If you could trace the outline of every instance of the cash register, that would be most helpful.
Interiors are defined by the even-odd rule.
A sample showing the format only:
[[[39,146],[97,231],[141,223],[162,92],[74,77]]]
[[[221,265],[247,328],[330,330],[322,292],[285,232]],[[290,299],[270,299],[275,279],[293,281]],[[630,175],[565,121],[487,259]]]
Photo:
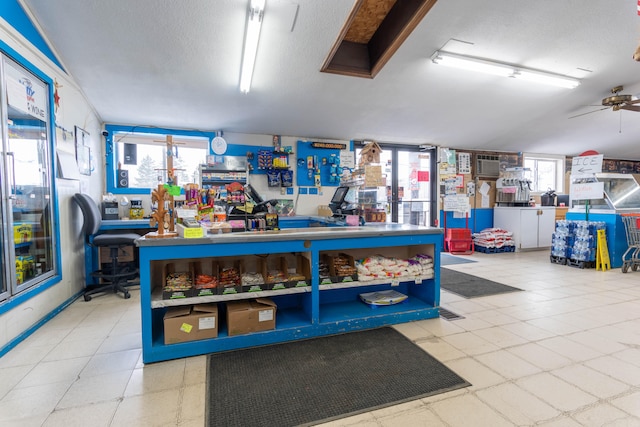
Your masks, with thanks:
[[[355,215],[360,216],[359,221],[360,224],[364,224],[364,220],[360,215],[360,210],[357,202],[357,194],[358,186],[339,186],[335,191],[329,204],[333,219],[339,221],[345,220],[347,215]]]
[[[279,228],[278,221],[278,217],[275,210],[277,200],[273,199],[269,200],[264,200],[250,184],[244,184],[244,190],[246,199],[246,203],[241,206],[233,206],[226,218],[230,221],[244,221],[246,230],[263,229],[271,230]],[[248,205],[252,206],[250,212],[245,210]]]

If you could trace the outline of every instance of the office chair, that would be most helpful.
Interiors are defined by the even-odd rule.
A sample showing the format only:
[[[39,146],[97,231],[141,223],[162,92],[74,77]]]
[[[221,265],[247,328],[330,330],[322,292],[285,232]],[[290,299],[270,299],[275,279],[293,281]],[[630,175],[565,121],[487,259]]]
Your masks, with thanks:
[[[82,212],[84,221],[82,231],[85,236],[85,240],[88,245],[98,248],[108,248],[110,252],[111,264],[109,270],[103,269],[92,272],[91,276],[95,278],[104,280],[106,284],[86,289],[84,295],[85,301],[90,301],[93,294],[104,293],[111,290],[115,293],[122,292],[125,299],[130,297],[129,291],[124,287],[124,283],[129,279],[136,277],[138,273],[137,269],[124,268],[118,261],[118,252],[120,248],[127,246],[133,246],[136,239],[141,237],[134,233],[127,233],[125,232],[98,234],[102,221],[100,210],[94,200],[85,194],[75,193],[73,198],[80,208]]]

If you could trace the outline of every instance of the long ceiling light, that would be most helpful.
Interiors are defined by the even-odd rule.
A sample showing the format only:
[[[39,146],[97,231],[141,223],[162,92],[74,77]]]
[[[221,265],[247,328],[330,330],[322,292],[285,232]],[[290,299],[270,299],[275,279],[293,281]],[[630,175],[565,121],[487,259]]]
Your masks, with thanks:
[[[432,62],[438,64],[467,70],[513,78],[560,87],[572,89],[580,85],[580,80],[575,78],[552,73],[529,69],[513,65],[471,57],[440,51],[436,51],[431,57]]]
[[[261,27],[264,15],[265,4],[265,0],[251,0],[249,8],[244,45],[244,49],[240,81],[240,90],[244,93],[248,93],[250,89],[260,35]]]

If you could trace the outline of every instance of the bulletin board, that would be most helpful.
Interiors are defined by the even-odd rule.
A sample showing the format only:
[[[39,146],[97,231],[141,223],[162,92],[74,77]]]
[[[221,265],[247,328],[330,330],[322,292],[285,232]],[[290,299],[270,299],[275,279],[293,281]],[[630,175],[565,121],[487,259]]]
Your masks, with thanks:
[[[302,141],[298,141],[295,158],[291,160],[292,165],[295,161],[296,173],[296,184],[300,187],[315,187],[315,182],[314,171],[309,177],[309,170],[307,166],[307,158],[312,157],[314,164],[314,169],[318,164],[320,171],[321,186],[336,187],[340,185],[339,178],[332,180],[332,168],[337,169],[336,173],[338,178],[340,175],[340,166],[330,162],[330,157],[340,159],[340,149],[324,148],[317,148],[312,146],[312,142]]]

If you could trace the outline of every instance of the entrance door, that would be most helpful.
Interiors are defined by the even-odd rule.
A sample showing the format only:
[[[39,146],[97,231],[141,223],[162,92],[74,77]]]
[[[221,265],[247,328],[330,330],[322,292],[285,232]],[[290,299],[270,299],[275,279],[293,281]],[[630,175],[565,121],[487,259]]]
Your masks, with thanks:
[[[398,223],[421,225],[433,225],[432,216],[436,213],[432,206],[432,191],[431,186],[434,181],[431,175],[431,154],[428,152],[419,151],[397,150],[398,164],[398,184],[397,195]]]
[[[383,173],[386,177],[387,222],[420,225],[435,226],[437,217],[437,211],[435,199],[436,189],[436,181],[435,177],[436,163],[435,149],[424,150],[417,146],[403,146],[388,144],[379,144],[382,149],[380,159]],[[356,151],[356,158],[359,158],[360,147]]]

